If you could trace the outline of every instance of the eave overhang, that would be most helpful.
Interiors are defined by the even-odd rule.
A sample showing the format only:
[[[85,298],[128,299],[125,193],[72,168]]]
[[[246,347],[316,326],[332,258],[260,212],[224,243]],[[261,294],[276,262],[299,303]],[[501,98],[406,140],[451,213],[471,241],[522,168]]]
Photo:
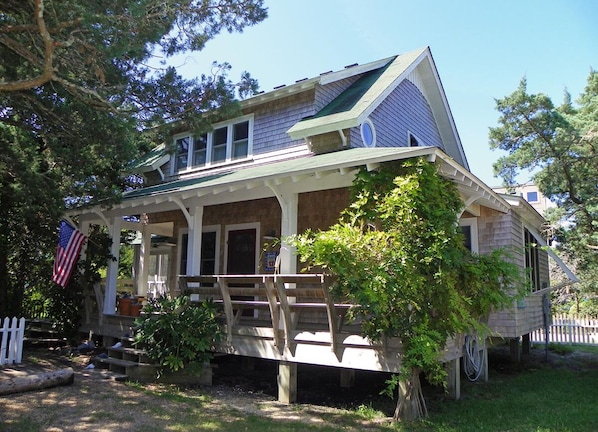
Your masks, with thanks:
[[[283,85],[271,91],[262,93],[241,101],[241,108],[249,108],[269,102],[301,93],[314,88],[318,85],[324,85],[379,69],[389,63],[395,57],[390,57],[361,65],[349,66],[342,70],[324,73],[317,77],[307,79],[299,80],[295,83],[290,85]]]
[[[277,191],[300,193],[346,187],[351,186],[355,174],[360,168],[375,169],[382,163],[416,157],[425,157],[431,162],[436,162],[440,173],[455,183],[463,197],[469,201],[503,212],[509,212],[508,203],[468,171],[439,149],[434,147],[395,147],[391,148],[357,148],[283,161],[204,177],[180,180],[132,191],[124,195],[122,202],[109,208],[99,209],[98,207],[70,212],[88,220],[97,219],[98,210],[107,217],[113,217],[180,209],[182,205],[188,208],[199,205],[204,206],[246,201],[276,196]]]

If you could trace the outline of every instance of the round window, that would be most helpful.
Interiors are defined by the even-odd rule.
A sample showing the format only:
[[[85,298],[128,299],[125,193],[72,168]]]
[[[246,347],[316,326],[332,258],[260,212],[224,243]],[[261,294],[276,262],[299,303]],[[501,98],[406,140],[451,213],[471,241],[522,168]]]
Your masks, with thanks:
[[[370,119],[366,119],[361,126],[361,136],[365,147],[374,147],[376,143],[376,136],[374,126]]]

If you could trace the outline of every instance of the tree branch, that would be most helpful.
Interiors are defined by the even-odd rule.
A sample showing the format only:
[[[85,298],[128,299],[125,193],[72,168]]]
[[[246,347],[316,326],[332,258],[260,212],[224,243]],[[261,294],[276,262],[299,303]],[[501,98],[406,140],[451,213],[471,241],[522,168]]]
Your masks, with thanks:
[[[35,0],[35,17],[38,29],[44,43],[44,55],[43,62],[34,56],[18,43],[3,35],[0,40],[3,44],[36,65],[42,68],[41,74],[34,78],[4,83],[0,83],[0,91],[18,91],[25,90],[43,85],[51,80],[53,75],[53,70],[54,42],[46,27],[44,19],[44,0]]]

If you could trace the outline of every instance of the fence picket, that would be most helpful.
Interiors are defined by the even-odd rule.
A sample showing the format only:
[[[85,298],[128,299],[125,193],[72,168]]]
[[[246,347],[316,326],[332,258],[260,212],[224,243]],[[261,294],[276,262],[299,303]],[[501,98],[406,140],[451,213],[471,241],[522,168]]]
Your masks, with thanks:
[[[550,342],[574,344],[572,343],[598,345],[598,319],[581,318],[576,316],[562,315],[554,315],[549,330]],[[531,333],[531,340],[535,342],[545,342],[545,331],[543,328]]]
[[[0,365],[17,363],[21,363],[22,359],[22,352],[25,324],[25,318],[15,318],[5,317],[3,323],[1,331],[2,335],[0,347]]]

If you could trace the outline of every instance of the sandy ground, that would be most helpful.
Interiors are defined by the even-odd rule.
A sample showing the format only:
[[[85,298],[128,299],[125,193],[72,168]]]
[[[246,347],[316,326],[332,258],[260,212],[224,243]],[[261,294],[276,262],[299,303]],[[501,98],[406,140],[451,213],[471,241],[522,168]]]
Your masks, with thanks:
[[[136,431],[153,431],[166,430],[174,420],[179,421],[196,409],[233,422],[250,414],[288,421],[297,421],[320,425],[335,425],[335,418],[347,412],[337,407],[304,403],[291,405],[279,404],[272,392],[275,388],[271,373],[258,370],[252,375],[260,375],[258,379],[222,374],[214,386],[184,390],[185,400],[191,402],[182,413],[179,405],[170,398],[161,398],[151,392],[172,392],[172,387],[161,385],[132,386],[111,379],[101,369],[87,369],[90,358],[86,356],[67,357],[44,350],[27,353],[22,364],[0,367],[0,380],[69,367],[75,371],[74,384],[15,394],[0,396],[0,431],[115,431],[119,430]],[[364,425],[363,429],[390,422],[390,419],[383,419]]]

